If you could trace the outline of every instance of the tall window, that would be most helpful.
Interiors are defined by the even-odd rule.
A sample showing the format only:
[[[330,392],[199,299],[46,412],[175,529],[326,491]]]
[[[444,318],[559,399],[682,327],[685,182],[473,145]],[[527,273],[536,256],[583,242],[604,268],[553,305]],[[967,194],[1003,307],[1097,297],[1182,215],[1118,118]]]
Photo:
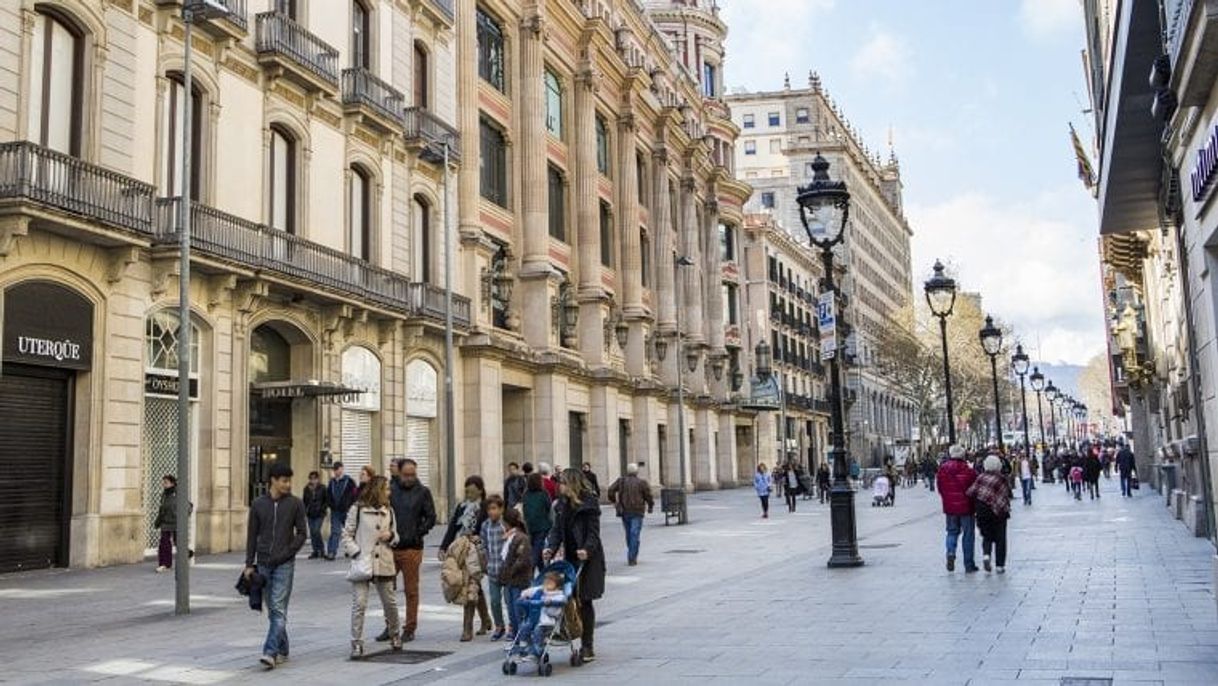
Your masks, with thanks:
[[[735,261],[736,257],[736,241],[735,230],[733,226],[721,223],[719,226],[719,236],[720,242],[721,260],[725,262]]]
[[[745,141],[744,146],[745,155],[756,155],[756,141]]]
[[[270,227],[296,234],[295,216],[296,202],[296,141],[287,131],[277,126],[271,128],[270,161],[270,173],[268,193],[270,200]]]
[[[651,281],[651,246],[649,237],[645,229],[640,228],[640,250],[641,286],[649,289]]]
[[[427,199],[420,195],[415,195],[413,199],[412,258],[412,276],[422,283],[432,283],[432,255],[433,251],[432,234],[431,206]]]
[[[32,141],[63,153],[73,155],[80,155],[83,43],[83,38],[76,30],[53,15],[38,10],[34,15],[30,64],[31,90],[28,105],[29,125]]]
[[[801,107],[796,110],[796,123],[803,124],[809,123],[810,120],[808,108]]]
[[[636,151],[636,180],[638,197],[640,205],[646,208],[650,208],[651,192],[650,188],[646,185],[646,164],[645,159],[642,153]]]
[[[608,267],[613,267],[613,250],[614,246],[613,239],[613,218],[609,205],[602,200],[599,204],[600,261],[602,265]]]
[[[768,112],[768,125],[772,127],[779,126],[780,124],[780,112]]]
[[[749,129],[751,128],[755,128],[755,114],[743,114],[743,128]]]
[[[359,166],[351,168],[349,187],[349,225],[348,230],[351,255],[364,260],[371,260],[371,221],[372,217],[371,186],[367,174]]]
[[[565,184],[562,172],[553,165],[548,165],[548,205],[549,235],[560,240],[566,240],[566,219]]]
[[[723,288],[724,310],[724,321],[730,325],[739,325],[739,320],[738,295],[737,296],[738,287],[734,284],[724,284]]]
[[[502,207],[507,207],[508,203],[507,159],[506,143],[502,131],[485,119],[481,119],[480,124],[480,189],[482,197]]]
[[[371,37],[370,24],[370,12],[361,0],[354,0],[351,4],[351,44],[352,66],[367,69],[371,67],[371,58],[370,41]]]
[[[562,138],[563,105],[562,94],[562,86],[558,77],[553,71],[546,69],[544,74],[545,86],[545,123],[547,131],[557,137]]]
[[[717,96],[716,80],[717,72],[716,66],[710,63],[704,63],[703,68],[703,94],[709,98],[713,98]]]
[[[480,77],[502,92],[506,92],[505,71],[505,55],[504,36],[500,23],[479,7],[476,13],[478,53],[478,69]]]
[[[610,163],[609,140],[608,132],[606,122],[599,114],[595,119],[596,146],[597,168],[599,173],[606,176],[610,176]]]
[[[429,56],[427,50],[421,43],[416,41],[414,45],[414,75],[414,106],[425,109],[429,108],[429,97],[430,93],[429,84]]]
[[[183,129],[185,125],[186,107],[191,106],[191,197],[195,200],[199,199],[200,178],[201,174],[202,128],[201,96],[199,90],[192,83],[193,98],[185,98],[184,85],[177,74],[169,78],[170,83],[164,108],[162,129],[164,157],[161,178],[161,189],[164,194],[171,197],[182,196],[182,173]]]
[[[772,192],[763,192],[761,195],[761,202],[763,208],[771,209],[775,207],[775,194]]]

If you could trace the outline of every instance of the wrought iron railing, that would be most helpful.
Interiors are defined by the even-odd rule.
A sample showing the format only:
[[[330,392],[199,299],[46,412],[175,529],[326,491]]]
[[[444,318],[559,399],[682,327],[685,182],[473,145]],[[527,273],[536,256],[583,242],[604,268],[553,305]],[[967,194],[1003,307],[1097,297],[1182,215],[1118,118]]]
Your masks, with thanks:
[[[373,265],[344,253],[279,230],[234,216],[198,203],[192,205],[191,243],[194,248],[209,255],[320,287],[412,316],[421,316],[439,320],[444,318],[444,291],[429,284],[410,282],[405,276]],[[156,236],[167,242],[178,241],[178,219],[181,201],[177,197],[157,199]],[[471,310],[469,298],[453,295],[453,321],[462,326],[469,326]]]
[[[256,49],[259,54],[282,54],[316,76],[337,86],[339,79],[339,54],[337,50],[281,12],[267,12],[257,14]]]
[[[404,100],[403,94],[365,68],[357,67],[342,70],[342,100],[345,105],[360,105],[367,106],[383,116],[400,124],[403,116],[402,111]]]
[[[443,157],[444,143],[448,142],[450,159],[458,160],[460,156],[460,136],[457,130],[424,108],[416,107],[409,107],[404,110],[404,120],[405,136],[408,141],[416,141],[424,143],[425,154],[434,161]]]
[[[153,231],[153,207],[155,190],[152,186],[107,169],[87,163],[77,158],[25,141],[13,141],[0,144],[0,199],[28,200],[83,218],[150,235]]]

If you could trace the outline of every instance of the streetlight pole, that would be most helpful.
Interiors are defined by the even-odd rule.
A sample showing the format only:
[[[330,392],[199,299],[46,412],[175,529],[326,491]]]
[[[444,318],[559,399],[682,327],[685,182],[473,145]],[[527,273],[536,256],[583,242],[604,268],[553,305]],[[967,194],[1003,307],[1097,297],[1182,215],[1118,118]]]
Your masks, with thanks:
[[[1039,432],[1039,442],[1042,447],[1046,444],[1043,417],[1043,410],[1041,398],[1041,394],[1045,386],[1045,379],[1038,366],[1033,368],[1033,372],[1029,377],[1033,391],[1036,393],[1037,401]],[[1043,453],[1041,462],[1043,462]]]
[[[682,365],[685,361],[685,348],[681,317],[683,306],[682,302],[683,286],[680,279],[676,277],[680,267],[692,266],[695,262],[687,256],[674,256],[674,279],[676,295],[676,344],[675,358],[677,390],[678,436],[679,476],[679,488],[683,493],[686,489],[686,465],[687,461],[686,448],[687,437],[685,423],[683,377]]]
[[[1055,404],[1059,391],[1050,379],[1045,389],[1045,397],[1050,407],[1050,428],[1053,439],[1052,447],[1056,448],[1058,444],[1058,434],[1056,425],[1055,410]]]
[[[997,368],[996,364],[997,356],[1001,352],[1002,338],[1002,331],[994,325],[992,316],[986,315],[985,325],[979,332],[980,341],[983,349],[989,358],[991,363],[993,391],[994,397],[995,426],[998,448],[1000,452],[1005,452],[1004,440],[1002,434],[1000,400],[999,389],[997,379]]]
[[[444,392],[445,414],[445,469],[446,491],[449,509],[453,508],[458,500],[456,480],[455,427],[455,406],[453,376],[454,356],[454,327],[453,316],[452,257],[453,247],[449,197],[450,193],[450,158],[451,136],[446,136],[443,145],[444,176],[443,181],[444,191],[443,206],[445,283],[445,364],[444,375],[445,385]]]
[[[830,568],[859,567],[865,563],[858,551],[857,529],[854,505],[854,492],[847,479],[848,470],[845,437],[839,339],[835,319],[829,361],[831,417],[830,457],[834,465],[834,478],[830,493],[831,506],[832,554],[827,563]],[[833,247],[842,241],[849,217],[850,195],[845,181],[831,181],[828,172],[830,163],[818,153],[812,163],[814,175],[811,184],[800,188],[797,199],[800,211],[800,219],[808,236],[810,244],[820,249],[824,273],[824,292],[832,295],[835,310],[839,300],[834,276]]]
[[[947,317],[951,315],[956,296],[956,282],[945,275],[942,263],[936,259],[933,276],[924,285],[925,295],[932,314],[939,319],[942,349],[946,399],[946,408],[949,444],[955,444],[957,439],[954,417],[953,399],[947,338]]]
[[[1017,344],[1015,353],[1012,357],[1012,366],[1015,373],[1019,376],[1021,393],[1020,395],[1022,412],[1022,427],[1025,441],[1024,445],[1025,449],[1030,451],[1030,443],[1026,403],[1026,396],[1025,377],[1028,372],[1029,362],[1029,358],[1024,352],[1021,344]]]

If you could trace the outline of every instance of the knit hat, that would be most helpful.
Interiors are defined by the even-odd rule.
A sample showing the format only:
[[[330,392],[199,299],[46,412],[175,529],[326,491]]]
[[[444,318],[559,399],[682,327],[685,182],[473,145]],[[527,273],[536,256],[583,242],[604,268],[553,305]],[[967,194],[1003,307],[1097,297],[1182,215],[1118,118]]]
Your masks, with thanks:
[[[951,445],[948,451],[949,457],[952,459],[964,459],[966,452],[962,446],[958,445]]]
[[[1002,461],[999,456],[991,454],[985,458],[983,465],[986,472],[999,472],[1002,468]]]

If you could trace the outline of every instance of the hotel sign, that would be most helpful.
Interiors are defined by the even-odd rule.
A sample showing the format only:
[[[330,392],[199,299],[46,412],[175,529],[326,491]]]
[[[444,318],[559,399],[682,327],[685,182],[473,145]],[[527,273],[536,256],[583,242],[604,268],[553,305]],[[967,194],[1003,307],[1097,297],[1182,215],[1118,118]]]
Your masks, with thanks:
[[[1190,176],[1192,198],[1195,203],[1201,203],[1213,189],[1215,180],[1218,179],[1218,125],[1215,125],[1206,142],[1198,152]]]

